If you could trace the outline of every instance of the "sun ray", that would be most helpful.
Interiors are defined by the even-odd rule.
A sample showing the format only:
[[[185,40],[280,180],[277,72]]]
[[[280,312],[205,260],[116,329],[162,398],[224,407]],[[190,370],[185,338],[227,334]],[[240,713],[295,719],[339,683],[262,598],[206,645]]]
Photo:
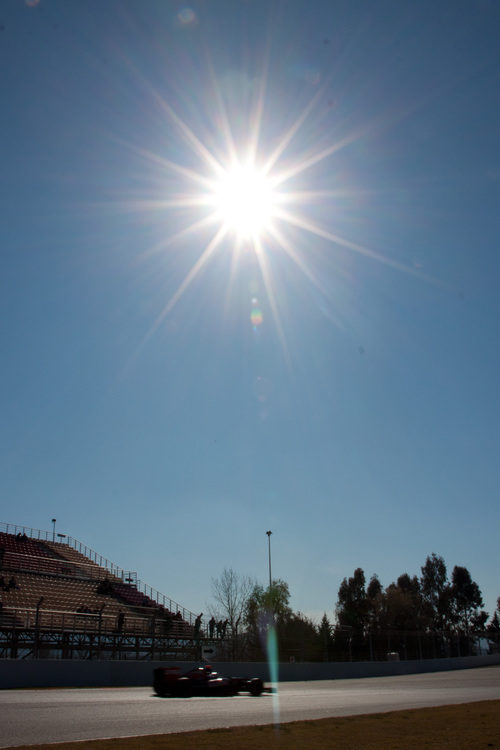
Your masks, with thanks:
[[[214,213],[213,213],[195,222],[193,222],[186,227],[175,234],[170,236],[165,242],[167,247],[170,245],[187,236],[201,231],[217,222],[217,218]]]
[[[161,324],[172,310],[214,252],[223,240],[226,233],[224,227],[220,227],[210,242],[208,243],[203,252],[195,263],[170,299],[164,307],[138,345],[126,364],[123,369],[124,374],[137,358],[143,348],[152,337]]]
[[[350,198],[354,197],[359,198],[360,196],[370,194],[370,191],[339,189],[334,190],[324,190],[312,191],[310,190],[278,192],[280,205],[290,203],[298,205],[306,203],[313,203],[324,199],[335,198]]]
[[[294,165],[290,167],[285,171],[274,177],[276,185],[280,185],[305,171],[316,164],[326,159],[362,137],[368,131],[364,128],[360,128],[359,130],[334,143],[330,146],[310,156],[297,161]]]
[[[318,290],[325,298],[331,300],[331,296],[315,275],[301,256],[284,236],[282,232],[274,225],[269,230],[269,232],[278,245],[283,249],[304,275]],[[344,328],[344,325],[330,310],[328,314],[338,328]]]
[[[234,283],[237,275],[238,263],[242,248],[243,242],[241,238],[236,238],[236,245],[233,247],[231,255],[231,262],[228,282],[224,299],[224,310],[226,314],[228,314],[230,305],[231,295]]]
[[[122,200],[119,205],[126,211],[142,212],[145,211],[164,211],[165,209],[172,208],[211,207],[212,201],[209,195],[201,194],[187,196],[179,196],[178,198],[160,199],[154,200],[136,199]]]
[[[277,217],[287,222],[311,233],[317,236],[330,241],[371,259],[400,271],[423,278],[424,275],[409,266],[389,258],[366,247],[350,241],[336,234],[326,231],[313,222],[302,216],[294,215],[287,211],[277,210]]]
[[[220,244],[226,234],[226,228],[221,226],[210,242],[209,242],[200,256],[172,296],[157,317],[146,337],[146,340],[150,338],[161,323],[168,315],[204,266]]]
[[[264,57],[263,68],[261,75],[260,82],[255,110],[250,131],[251,132],[249,146],[249,157],[251,161],[255,163],[257,156],[265,102],[265,96],[268,80],[269,62],[271,35],[268,28]]]
[[[226,106],[224,102],[210,56],[206,52],[206,60],[207,68],[211,82],[213,95],[220,120],[217,124],[219,129],[222,131],[224,138],[224,144],[228,154],[230,162],[237,160],[237,151],[230,125]]]
[[[272,226],[269,230],[270,235],[274,238],[277,243],[286,253],[315,287],[323,294],[327,296],[326,290],[313,273],[309,267],[299,254],[276,226]]]
[[[270,271],[268,258],[262,245],[260,237],[256,236],[252,239],[257,259],[266,291],[267,299],[269,303],[284,356],[288,366],[291,366],[290,356],[286,339],[277,304],[272,281],[272,276]]]
[[[184,139],[191,148],[201,159],[204,163],[212,169],[214,173],[220,176],[224,174],[224,168],[195,134],[184,121],[167,103],[160,95],[154,92],[158,102],[170,119],[174,122]]]
[[[126,55],[122,51],[121,58],[132,74],[138,81],[144,90],[148,91],[154,101],[158,104],[160,108],[175,125],[185,141],[189,145],[193,152],[199,156],[203,162],[213,170],[214,174],[221,175],[224,170],[222,165],[196,135],[186,123],[165,100],[146,77],[142,74]],[[173,162],[169,162],[168,166],[173,169],[180,171],[186,169]],[[203,176],[198,173],[191,173],[201,180],[207,180]],[[155,161],[162,159],[159,155],[150,154]],[[135,147],[139,152],[142,149]]]
[[[213,184],[213,178],[208,177],[197,171],[183,166],[149,150],[124,140],[113,135],[114,142],[121,144],[129,150],[141,156],[144,160],[149,161],[164,170],[174,172],[194,182],[196,182],[206,189],[210,189]]]
[[[276,185],[279,185],[300,174],[316,164],[328,158],[352,143],[356,142],[368,134],[372,134],[381,129],[403,117],[407,114],[408,109],[402,109],[398,113],[394,112],[390,119],[385,116],[373,118],[371,122],[365,124],[357,128],[340,140],[335,142],[326,148],[309,156],[304,156],[297,160],[295,164],[276,176]],[[300,124],[303,124],[305,118],[303,118]]]
[[[183,238],[201,231],[211,226],[218,221],[214,213],[196,222],[193,222],[183,229],[178,232],[155,244],[140,255],[141,259],[144,259],[160,253]]]
[[[299,130],[302,126],[323,93],[324,86],[313,97],[296,120],[291,126],[283,135],[278,145],[268,158],[263,169],[264,173],[269,173]]]
[[[142,152],[142,155],[145,156],[163,168],[177,173],[182,176],[194,182],[198,183],[205,188],[210,188],[213,180],[194,170],[182,166],[175,162],[170,161],[156,154],[149,152],[144,149],[137,149],[137,151]]]

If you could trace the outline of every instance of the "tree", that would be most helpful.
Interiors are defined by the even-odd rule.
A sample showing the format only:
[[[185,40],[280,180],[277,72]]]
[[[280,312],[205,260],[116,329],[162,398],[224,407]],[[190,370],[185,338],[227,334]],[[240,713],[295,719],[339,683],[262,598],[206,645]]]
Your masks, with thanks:
[[[337,603],[335,608],[338,625],[342,628],[351,628],[356,631],[362,631],[367,620],[368,608],[368,601],[365,589],[365,576],[364,572],[361,568],[357,568],[354,572],[353,576],[348,579],[344,578],[339,588]]]
[[[500,636],[500,618],[497,611],[495,611],[491,620],[486,629],[486,630],[490,636],[497,638]]]
[[[289,605],[290,594],[288,584],[280,579],[272,580],[271,586],[265,588],[260,584],[254,584],[252,592],[248,598],[244,616],[250,648],[255,654],[265,654],[267,634],[274,628],[278,638],[278,648],[280,644],[280,637],[283,633],[284,627],[292,616],[292,611]]]
[[[449,603],[449,587],[447,581],[447,572],[446,565],[443,558],[434,553],[427,557],[425,565],[421,569],[422,574],[420,581],[420,585],[424,614],[428,624],[432,630],[444,629],[449,623],[450,612]]]
[[[473,628],[476,632],[480,632],[484,631],[486,627],[486,623],[488,619],[488,613],[484,610],[482,610],[477,612],[471,616],[471,624]]]
[[[259,619],[265,618],[267,619],[271,618],[275,623],[284,622],[292,613],[289,604],[290,594],[288,584],[280,579],[272,580],[272,585],[266,588],[259,584],[254,584],[251,592],[248,598],[245,617],[247,624],[252,627],[259,624]]]
[[[451,600],[455,619],[459,627],[464,630],[467,635],[469,634],[469,627],[473,618],[477,619],[479,615],[478,609],[483,606],[483,602],[481,592],[478,585],[472,579],[470,573],[467,568],[460,566],[455,566],[452,573]]]
[[[382,585],[377,575],[375,573],[371,578],[366,591],[367,598],[370,600],[376,599],[382,592]]]
[[[293,657],[298,660],[303,661],[311,661],[316,660],[321,656],[319,639],[317,626],[310,619],[300,612],[294,613],[293,611],[285,620],[278,624],[277,631],[279,646],[279,651],[281,658]]]
[[[405,593],[413,595],[415,597],[419,597],[420,593],[420,584],[417,576],[410,577],[407,573],[403,573],[397,580],[397,585],[400,590]]]
[[[228,620],[232,634],[236,633],[241,622],[244,618],[247,607],[248,601],[256,585],[254,580],[249,577],[240,575],[231,568],[225,568],[219,578],[213,578],[211,584],[213,598],[217,604],[214,610],[212,607],[212,614],[217,615],[217,618]]]
[[[400,595],[400,604],[399,621],[396,626],[404,630],[416,630],[421,628],[422,599],[420,587],[420,583],[417,576],[410,577],[406,572],[397,579],[397,589]]]
[[[327,617],[326,613],[324,613],[319,626],[318,631],[320,653],[322,651],[324,660],[329,662],[329,658],[333,645],[333,639],[332,626]]]
[[[409,592],[402,589],[395,583],[391,583],[386,589],[385,594],[385,620],[384,624],[386,630],[404,631],[415,629],[413,600]]]
[[[367,658],[369,647],[367,637],[367,627],[370,623],[369,602],[365,588],[366,581],[364,572],[361,568],[357,568],[349,579],[344,578],[339,588],[337,601],[335,609],[336,616],[335,645],[338,653],[351,660],[355,658]]]
[[[377,634],[383,621],[385,608],[385,594],[378,576],[375,573],[371,578],[366,590],[367,604],[367,623],[370,634]]]

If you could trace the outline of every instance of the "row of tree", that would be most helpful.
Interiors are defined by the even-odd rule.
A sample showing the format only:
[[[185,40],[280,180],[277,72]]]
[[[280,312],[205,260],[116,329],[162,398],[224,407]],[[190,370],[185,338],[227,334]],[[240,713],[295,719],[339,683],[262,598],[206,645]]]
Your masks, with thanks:
[[[424,654],[432,656],[469,654],[474,646],[472,634],[487,631],[494,636],[500,633],[500,624],[497,610],[488,626],[488,613],[482,609],[483,603],[481,592],[477,583],[473,581],[467,567],[455,566],[449,580],[444,558],[432,553],[421,568],[421,576],[410,577],[406,572],[384,589],[377,576],[373,575],[367,586],[365,575],[361,568],[356,569],[352,577],[344,579],[340,586],[335,610],[336,616],[336,629],[348,640],[349,648],[359,654],[368,651],[379,655],[381,650],[391,648],[390,638],[392,633],[392,646],[406,654],[419,659]]]
[[[288,583],[276,579],[266,588],[249,577],[240,576],[231,569],[225,569],[220,577],[212,581],[213,606],[210,611],[218,618],[227,619],[232,636],[229,642],[233,658],[266,658],[270,631],[276,636],[281,659],[295,658],[301,660],[382,659],[390,652],[397,651],[401,658],[424,658],[469,654],[478,646],[477,633],[485,631],[491,640],[500,642],[500,596],[497,603],[498,607],[489,623],[479,587],[465,567],[455,566],[449,580],[445,563],[442,557],[432,553],[422,567],[420,577],[404,574],[384,589],[378,577],[373,575],[367,585],[364,570],[357,568],[352,577],[344,579],[339,588],[333,624],[324,613],[319,626],[306,616],[291,609]]]

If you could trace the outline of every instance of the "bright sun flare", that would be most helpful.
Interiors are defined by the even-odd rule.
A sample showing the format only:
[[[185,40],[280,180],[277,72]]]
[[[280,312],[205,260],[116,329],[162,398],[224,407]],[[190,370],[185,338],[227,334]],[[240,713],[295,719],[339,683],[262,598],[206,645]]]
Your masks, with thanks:
[[[324,296],[329,296],[321,280],[308,264],[307,254],[297,239],[301,232],[402,271],[416,274],[415,270],[348,239],[318,223],[308,210],[308,206],[333,205],[345,194],[341,188],[323,190],[293,189],[302,175],[362,136],[365,129],[356,130],[331,144],[310,148],[282,164],[282,157],[322,95],[320,90],[291,124],[280,136],[269,153],[263,153],[259,147],[265,84],[264,76],[258,105],[251,121],[251,130],[248,142],[237,148],[219,91],[215,90],[219,104],[219,125],[226,137],[223,152],[212,151],[164,99],[156,98],[169,121],[176,127],[183,141],[200,161],[200,168],[187,167],[144,149],[137,149],[141,155],[165,170],[176,175],[180,189],[162,200],[128,201],[127,206],[135,210],[185,209],[194,211],[193,218],[155,247],[157,251],[195,234],[209,233],[209,239],[203,241],[198,257],[163,308],[151,329],[149,336],[165,318],[218,250],[225,246],[231,248],[233,260],[229,289],[242,247],[253,248],[257,257],[264,289],[285,354],[287,349],[284,330],[280,318],[276,287],[269,258],[269,249],[279,249]],[[226,244],[228,234],[236,235],[237,242]]]
[[[234,231],[240,238],[258,237],[269,227],[276,210],[277,197],[273,189],[272,180],[252,164],[236,165],[224,172],[214,187],[214,206],[217,218],[226,229]]]

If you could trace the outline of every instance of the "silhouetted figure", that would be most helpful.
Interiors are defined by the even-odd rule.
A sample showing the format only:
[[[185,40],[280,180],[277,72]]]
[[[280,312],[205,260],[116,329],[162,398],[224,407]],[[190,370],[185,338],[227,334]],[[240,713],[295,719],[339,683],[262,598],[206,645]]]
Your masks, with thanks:
[[[196,617],[194,627],[194,636],[195,638],[199,638],[201,625],[202,617],[203,613],[201,613]]]
[[[172,614],[168,614],[164,622],[164,633],[168,635],[170,632],[172,628],[173,618]]]
[[[215,627],[216,623],[215,619],[212,615],[212,617],[209,622],[209,637],[212,639],[214,636]]]
[[[109,595],[113,593],[113,588],[111,583],[108,578],[103,579],[105,580],[100,581],[95,592],[102,595]]]

